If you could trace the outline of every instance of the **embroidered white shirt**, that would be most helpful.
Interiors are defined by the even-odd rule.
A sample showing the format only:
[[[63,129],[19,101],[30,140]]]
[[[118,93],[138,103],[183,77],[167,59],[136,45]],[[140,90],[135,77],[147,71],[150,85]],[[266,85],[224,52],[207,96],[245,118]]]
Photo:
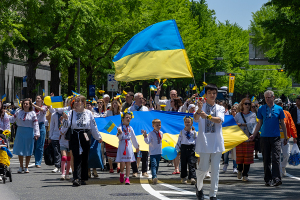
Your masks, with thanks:
[[[34,111],[26,112],[23,110],[18,110],[14,115],[9,117],[10,118],[10,122],[12,123],[16,122],[18,126],[27,127],[33,128],[34,134],[34,136],[40,136],[40,133],[39,126],[36,114]]]
[[[149,132],[146,138],[144,138],[145,143],[149,144],[149,151],[150,155],[157,155],[162,154],[162,142],[163,134],[160,130],[159,132],[161,139],[158,140],[157,133],[154,131],[150,131],[152,132]]]

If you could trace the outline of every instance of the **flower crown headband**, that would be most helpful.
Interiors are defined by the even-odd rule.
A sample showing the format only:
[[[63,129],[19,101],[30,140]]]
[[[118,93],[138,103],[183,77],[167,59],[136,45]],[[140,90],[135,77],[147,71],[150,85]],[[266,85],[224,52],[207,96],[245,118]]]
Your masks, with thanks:
[[[125,114],[129,114],[133,120],[134,116],[133,113],[128,111],[126,111],[121,113],[121,118],[124,118],[125,116]]]
[[[184,122],[186,118],[187,120],[187,118],[192,120],[193,123],[193,118],[189,116],[186,116],[183,118]]]

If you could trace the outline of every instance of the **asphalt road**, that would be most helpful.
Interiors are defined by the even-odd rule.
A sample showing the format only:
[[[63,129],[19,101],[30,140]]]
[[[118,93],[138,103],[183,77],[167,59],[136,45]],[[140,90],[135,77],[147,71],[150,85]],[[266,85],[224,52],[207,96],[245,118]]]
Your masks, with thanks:
[[[179,175],[171,175],[175,167],[167,167],[166,163],[161,162],[158,175],[159,184],[153,186],[150,180],[143,178],[130,178],[131,184],[130,186],[119,183],[119,174],[116,173],[112,174],[98,170],[99,178],[93,178],[89,180],[85,186],[73,187],[71,181],[60,181],[60,173],[52,173],[53,166],[47,166],[42,163],[42,168],[29,167],[30,174],[17,174],[18,166],[17,155],[11,161],[11,168],[13,172],[13,180],[10,184],[9,180],[5,185],[0,182],[0,200],[13,200],[20,199],[24,200],[65,199],[63,200],[72,199],[76,200],[79,199],[118,199],[122,200],[127,199],[141,199],[145,200],[160,199],[168,200],[169,199],[196,199],[194,186],[182,184]],[[218,199],[228,199],[232,200],[239,199],[260,199],[264,200],[271,199],[300,199],[300,165],[295,167],[288,165],[287,172],[291,177],[283,177],[283,185],[276,187],[268,187],[264,186],[262,160],[260,153],[260,160],[256,160],[251,166],[249,174],[250,182],[243,182],[237,179],[235,174],[232,173],[232,161],[230,161],[227,173],[222,172],[223,164],[220,168],[220,181],[219,186]],[[204,186],[204,193],[208,196],[210,185],[210,180],[206,178]],[[31,163],[33,165],[34,158],[32,158]]]

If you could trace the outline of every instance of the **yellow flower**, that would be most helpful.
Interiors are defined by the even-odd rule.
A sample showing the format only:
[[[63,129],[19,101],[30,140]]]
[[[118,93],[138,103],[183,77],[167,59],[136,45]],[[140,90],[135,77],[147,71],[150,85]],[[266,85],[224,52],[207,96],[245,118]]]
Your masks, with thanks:
[[[104,92],[106,91],[102,90],[97,91],[101,94],[106,93]]]
[[[203,82],[203,84],[204,86],[209,85],[205,82]]]
[[[159,105],[163,108],[165,108],[167,106],[165,105]]]
[[[10,131],[9,130],[5,130],[4,132],[3,130],[3,135],[5,135],[5,136],[10,134]]]

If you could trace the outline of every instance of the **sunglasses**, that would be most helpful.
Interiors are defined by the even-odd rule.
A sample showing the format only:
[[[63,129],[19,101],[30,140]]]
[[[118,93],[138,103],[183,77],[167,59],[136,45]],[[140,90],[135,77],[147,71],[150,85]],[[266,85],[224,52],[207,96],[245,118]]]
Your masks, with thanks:
[[[251,103],[244,103],[244,105],[251,105]]]
[[[252,106],[252,108],[256,108],[256,106]]]

